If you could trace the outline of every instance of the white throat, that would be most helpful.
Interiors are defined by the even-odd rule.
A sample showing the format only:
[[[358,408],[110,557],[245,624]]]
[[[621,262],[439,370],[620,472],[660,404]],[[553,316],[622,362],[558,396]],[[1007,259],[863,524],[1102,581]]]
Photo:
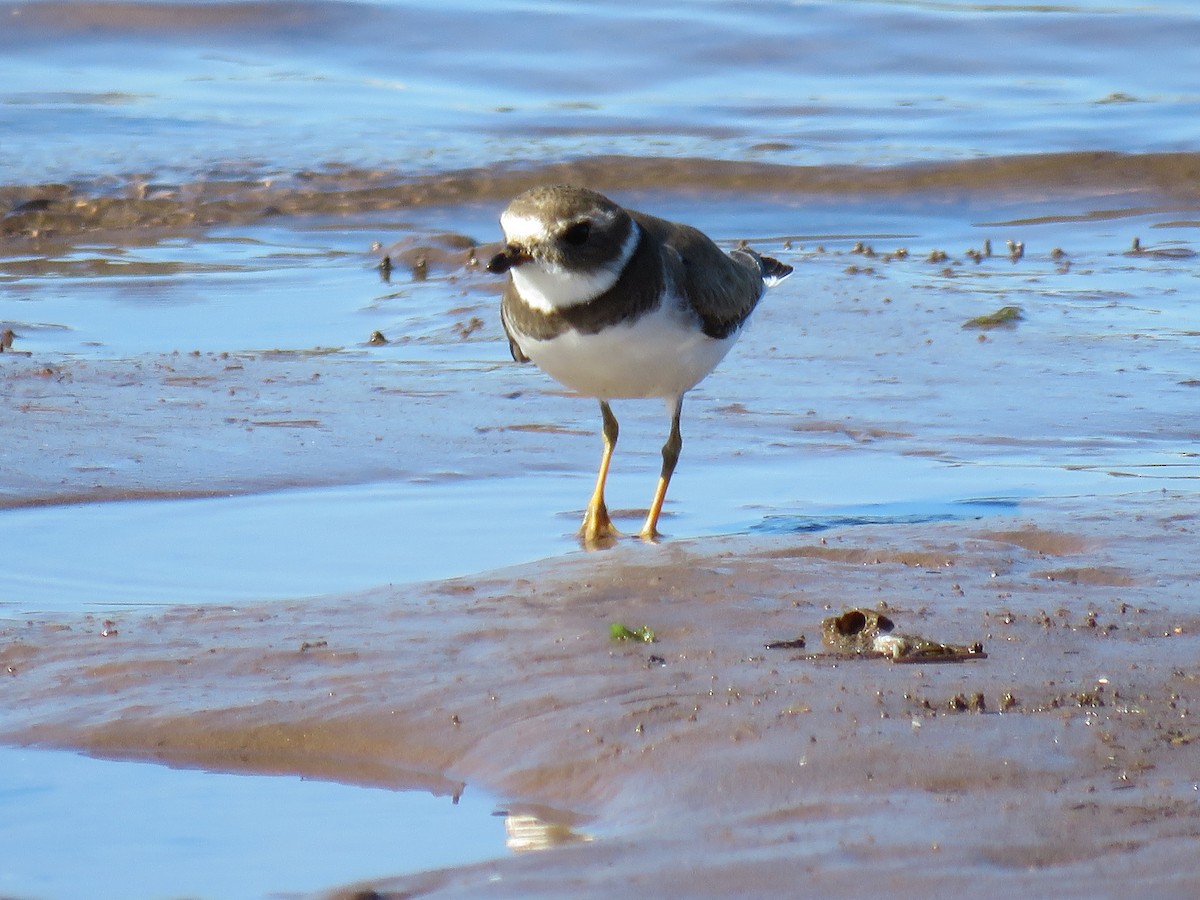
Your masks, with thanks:
[[[522,298],[529,306],[547,313],[588,302],[611,288],[617,281],[637,248],[640,232],[637,222],[631,222],[631,229],[616,258],[592,272],[574,271],[536,259],[510,269],[514,285]]]

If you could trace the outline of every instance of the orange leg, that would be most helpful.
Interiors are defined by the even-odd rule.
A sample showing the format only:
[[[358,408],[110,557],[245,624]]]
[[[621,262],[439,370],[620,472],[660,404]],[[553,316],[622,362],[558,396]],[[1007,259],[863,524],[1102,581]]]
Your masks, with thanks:
[[[593,494],[587,508],[579,534],[585,545],[603,544],[621,535],[610,520],[604,499],[604,489],[611,460],[618,437],[619,429],[617,420],[608,403],[601,399],[600,404],[603,421],[603,432],[604,447],[597,480]]]
[[[662,449],[663,462],[660,477],[652,503],[649,509],[645,523],[639,535],[644,540],[653,541],[661,537],[657,525],[670,481],[677,463],[682,446],[682,438],[680,428],[680,420],[682,408],[682,395],[675,401],[670,433],[668,438]]]

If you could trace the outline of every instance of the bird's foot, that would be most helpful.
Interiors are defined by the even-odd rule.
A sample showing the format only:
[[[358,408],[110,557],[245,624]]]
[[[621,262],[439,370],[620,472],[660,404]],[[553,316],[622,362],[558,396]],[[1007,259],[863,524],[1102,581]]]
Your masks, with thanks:
[[[656,544],[662,541],[663,536],[654,525],[647,523],[639,533],[638,536],[643,542]]]
[[[582,544],[589,549],[600,548],[610,546],[622,536],[613,524],[610,518],[605,503],[601,503],[589,505],[582,524],[578,534]]]

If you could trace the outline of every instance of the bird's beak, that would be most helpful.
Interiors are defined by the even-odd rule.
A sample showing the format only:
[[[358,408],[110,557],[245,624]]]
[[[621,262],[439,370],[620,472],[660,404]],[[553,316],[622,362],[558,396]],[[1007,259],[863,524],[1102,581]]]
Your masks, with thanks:
[[[521,265],[532,260],[532,256],[524,249],[513,244],[507,244],[503,251],[495,255],[489,262],[486,267],[489,272],[496,274],[503,274],[513,267]]]

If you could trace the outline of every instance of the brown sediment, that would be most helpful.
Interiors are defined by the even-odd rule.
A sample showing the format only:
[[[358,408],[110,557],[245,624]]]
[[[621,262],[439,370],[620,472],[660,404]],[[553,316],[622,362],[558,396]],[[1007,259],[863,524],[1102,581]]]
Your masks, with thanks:
[[[478,265],[477,243],[468,236],[451,233],[438,233],[406,238],[386,248],[383,252],[389,270],[395,266],[405,266],[415,275],[425,275],[431,266],[458,271],[464,268]]]
[[[1061,581],[1073,584],[1086,584],[1116,586],[1126,586],[1136,584],[1136,579],[1123,569],[1111,566],[1098,565],[1083,567],[1070,567],[1036,572],[1037,575],[1051,581]]]
[[[334,896],[475,896],[486,889],[507,896],[608,896],[633,890],[682,896],[789,895],[800,886],[828,897],[888,893],[958,896],[965,880],[975,892],[1051,895],[1137,891],[1168,896],[1200,877],[1200,860],[1188,850],[1200,836],[1191,721],[1200,702],[1200,615],[1193,606],[1195,495],[1156,494],[1086,507],[1046,504],[1027,514],[1038,526],[981,534],[962,522],[829,531],[824,548],[805,537],[733,537],[648,547],[636,543],[468,578],[262,606],[203,608],[5,625],[0,632],[4,740],[86,749],[94,754],[245,772],[294,772],[313,777],[450,792],[480,784],[597,839],[550,852],[347,888]],[[891,616],[956,640],[986,639],[990,656],[966,666],[895,667],[884,661],[814,665],[783,650],[763,651],[764,638],[817,628],[832,608],[875,606],[884,597]],[[1128,584],[1049,582],[1041,575],[1046,546],[1077,555],[1079,568],[1113,566],[1137,576]],[[654,644],[611,639],[612,622],[646,624]],[[955,561],[950,571],[902,564],[913,558]],[[998,547],[1012,563],[999,584],[993,566]]]
[[[9,740],[85,748],[99,754],[245,772],[294,772],[320,778],[452,792],[470,781],[589,831],[599,839],[554,853],[371,885],[382,894],[596,896],[631,891],[688,895],[920,893],[1035,893],[1172,892],[1200,876],[1191,848],[1200,832],[1193,802],[1198,617],[1193,604],[1195,495],[1149,494],[1022,505],[1020,523],[863,526],[809,536],[737,537],[582,555],[472,578],[288,603],[138,614],[0,625],[0,729]],[[233,493],[464,470],[479,478],[552,464],[586,470],[596,449],[590,406],[508,368],[478,378],[482,362],[456,368],[325,348],[113,360],[4,358],[6,481],[0,506]],[[846,356],[811,364],[858,378],[796,426],[807,383],[742,391],[709,413],[726,417],[688,452],[731,460],[765,440],[812,442],[814,432],[845,434],[864,471],[877,447],[910,455],[1020,448],[1042,461],[1111,463],[1097,451],[1153,433],[1162,445],[1186,446],[1195,424],[1168,395],[1180,374],[1159,365],[1163,379],[1095,385],[1100,369],[1136,370],[1120,348],[1102,362],[1083,358],[1057,380],[1063,397],[1100,399],[1081,416],[1053,403],[989,420],[1005,403],[953,341],[967,312],[947,311],[932,331],[908,312],[921,304],[892,284],[877,333],[861,331]],[[4,248],[26,246],[22,222],[72,240],[97,228],[188,228],[212,221],[420,206],[453,197],[502,200],[529,182],[570,179],[649,189],[662,183],[722,190],[837,192],[968,191],[1051,192],[1057,183],[1039,159],[885,170],[800,170],[701,162],[695,169],[648,160],[604,160],[420,182],[391,173],[320,173],[287,183],[242,182],[177,198],[194,220],[165,224],[173,214],[160,198],[118,197],[88,218],[87,189],[64,188],[9,216]],[[967,666],[900,669],[882,661],[811,663],[771,640],[815,631],[831,611],[881,603],[904,624],[951,641],[984,641],[990,657]],[[1071,190],[1109,182],[1121,190],[1186,194],[1180,158],[1067,155],[1055,161]],[[909,367],[932,337],[931,355],[965,364],[937,371],[933,402],[873,398],[874,385],[918,384]],[[463,266],[461,240],[425,237],[396,251],[403,264]],[[1036,347],[1011,360],[1029,380],[1004,381],[1008,397],[1043,396]],[[845,296],[830,253],[829,271],[810,273],[806,290]],[[653,630],[654,645],[610,640],[613,621]],[[447,311],[443,328],[473,329],[469,309]],[[862,351],[905,346],[897,368]],[[787,483],[779,496],[803,497],[811,485]],[[812,321],[803,352],[825,341]],[[1030,342],[1039,334],[1032,321],[1012,336]],[[1072,322],[1054,341],[1079,337]]]
[[[995,541],[1012,544],[1033,552],[1050,556],[1066,556],[1084,553],[1089,548],[1087,542],[1077,534],[1060,533],[1043,529],[1032,524],[1020,529],[984,532],[982,536]]]
[[[844,421],[831,421],[816,419],[806,419],[793,425],[793,430],[800,432],[824,432],[844,435],[854,441],[864,443],[883,439],[911,437],[910,433],[898,430],[877,427],[861,426]]]
[[[661,190],[667,188],[713,192],[733,191],[781,196],[856,196],[920,194],[933,201],[986,191],[989,199],[1133,195],[1145,201],[1126,209],[1112,208],[1108,215],[1141,214],[1200,197],[1200,152],[1129,154],[1097,151],[1029,155],[915,164],[886,168],[855,166],[792,166],[721,160],[607,156],[584,158],[557,164],[530,166],[505,165],[426,176],[410,176],[398,171],[342,167],[234,180],[213,179],[184,184],[150,185],[138,179],[115,185],[30,184],[0,186],[0,246],[70,240],[81,234],[131,240],[144,231],[186,232],[217,225],[253,222],[273,216],[340,215],[480,201],[501,202],[539,183],[568,182],[608,191]]]
[[[0,382],[7,404],[5,482],[0,488],[0,509],[118,500],[175,499],[240,495],[288,488],[354,483],[384,478],[426,477],[451,459],[479,457],[470,469],[477,478],[513,472],[500,450],[513,445],[527,429],[514,428],[510,415],[527,409],[510,400],[457,417],[445,416],[437,399],[478,390],[478,366],[436,367],[393,360],[385,372],[368,353],[312,350],[229,353],[172,353],[117,360],[57,358],[53,363],[5,354]],[[315,447],[297,436],[320,434]],[[513,385],[501,377],[496,385],[504,392]]]
[[[791,546],[778,549],[765,550],[761,554],[766,558],[781,558],[808,557],[860,565],[878,565],[893,563],[916,568],[937,569],[954,565],[955,556],[943,550],[901,550],[874,548],[828,546],[823,542],[818,545]]]
[[[535,434],[556,434],[591,435],[595,432],[578,428],[573,428],[554,423],[523,423],[516,422],[507,425],[492,427],[481,426],[476,428],[477,433],[488,433],[494,431],[508,431]]]

